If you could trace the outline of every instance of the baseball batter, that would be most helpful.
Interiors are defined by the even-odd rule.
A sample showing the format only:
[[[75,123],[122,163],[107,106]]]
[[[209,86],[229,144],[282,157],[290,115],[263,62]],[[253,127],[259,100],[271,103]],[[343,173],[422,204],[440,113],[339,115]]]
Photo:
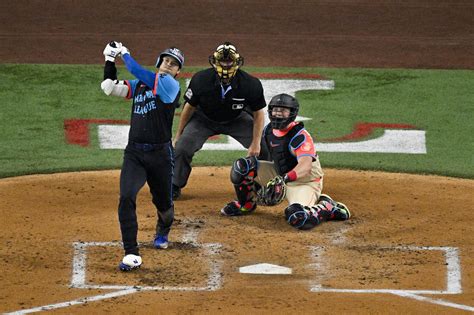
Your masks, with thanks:
[[[191,164],[194,154],[201,149],[207,139],[211,136],[221,134],[230,135],[248,149],[247,156],[266,156],[266,148],[261,146],[261,137],[264,124],[264,108],[266,104],[263,93],[262,85],[259,80],[240,69],[243,64],[243,58],[238,52],[235,46],[227,41],[217,47],[216,51],[208,58],[212,67],[194,74],[184,96],[185,102],[181,115],[178,128],[174,139],[176,154],[176,162],[173,180],[173,199],[179,198],[182,188],[186,185],[192,169]]]
[[[173,117],[175,110],[179,105],[180,87],[176,78],[184,63],[184,55],[179,49],[173,47],[165,50],[159,55],[156,64],[157,74],[142,67],[132,58],[128,49],[119,42],[112,42],[105,47],[104,52],[105,57],[104,78],[101,87],[105,94],[132,99],[130,126],[128,143],[125,149],[120,178],[120,197],[118,209],[118,214],[125,256],[119,265],[120,270],[129,271],[140,267],[142,263],[137,241],[138,225],[136,211],[136,198],[139,191],[146,182],[149,186],[153,202],[157,210],[158,219],[156,226],[156,233],[153,244],[157,248],[163,249],[168,247],[168,237],[174,218],[174,205],[172,199],[172,180],[174,161],[174,155],[171,142]],[[137,79],[131,80],[118,81],[115,60],[116,56],[121,56],[129,72],[134,75]]]
[[[264,135],[273,162],[259,160],[254,157],[241,158],[234,162],[231,171],[231,180],[235,188],[237,200],[231,202],[221,209],[221,215],[236,216],[252,213],[257,208],[257,202],[266,205],[275,205],[286,197],[289,205],[285,210],[285,216],[288,223],[295,228],[305,230],[313,228],[324,221],[333,220],[348,220],[351,215],[349,209],[343,203],[337,202],[327,195],[321,194],[323,187],[323,173],[318,156],[315,149],[312,137],[301,122],[294,122],[300,108],[297,99],[287,94],[279,94],[272,98],[268,107],[270,122],[265,128]]]

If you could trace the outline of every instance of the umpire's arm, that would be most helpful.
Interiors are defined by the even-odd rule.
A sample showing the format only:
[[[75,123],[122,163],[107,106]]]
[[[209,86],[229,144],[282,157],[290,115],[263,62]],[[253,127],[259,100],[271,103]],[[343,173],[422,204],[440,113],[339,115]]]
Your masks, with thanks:
[[[253,126],[253,136],[252,141],[248,149],[247,157],[248,156],[258,156],[260,153],[261,148],[260,143],[261,145],[261,140],[264,124],[264,120],[265,112],[263,108],[256,111],[253,111],[253,119],[254,117]]]
[[[186,102],[181,113],[177,131],[175,137],[173,141],[173,145],[174,147],[176,143],[180,137],[186,125],[187,124],[194,113],[196,109],[195,107]]]

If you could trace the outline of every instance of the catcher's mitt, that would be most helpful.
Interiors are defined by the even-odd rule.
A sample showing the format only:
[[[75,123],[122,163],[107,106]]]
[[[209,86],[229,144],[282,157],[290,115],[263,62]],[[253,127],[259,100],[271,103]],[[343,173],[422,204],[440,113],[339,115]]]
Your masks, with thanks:
[[[286,195],[286,185],[284,180],[281,176],[277,176],[269,181],[266,186],[261,187],[256,194],[257,204],[265,206],[272,206],[277,205],[282,202]]]

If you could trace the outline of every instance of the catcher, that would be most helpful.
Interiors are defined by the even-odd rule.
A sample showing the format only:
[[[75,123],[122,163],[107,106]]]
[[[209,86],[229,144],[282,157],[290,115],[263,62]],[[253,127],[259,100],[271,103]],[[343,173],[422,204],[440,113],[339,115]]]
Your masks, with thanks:
[[[221,209],[221,214],[228,216],[238,216],[252,213],[258,205],[274,206],[286,198],[289,204],[285,211],[285,216],[288,223],[297,229],[306,230],[313,228],[322,222],[332,220],[348,220],[351,215],[347,206],[342,203],[334,201],[329,195],[321,194],[323,186],[323,173],[318,156],[315,150],[312,138],[301,122],[295,122],[299,108],[297,99],[287,94],[280,94],[273,97],[268,106],[268,114],[271,122],[264,129],[263,136],[270,153],[273,162],[259,160],[255,157],[240,158],[234,162],[231,171],[231,180],[235,188],[237,200],[231,202]]]

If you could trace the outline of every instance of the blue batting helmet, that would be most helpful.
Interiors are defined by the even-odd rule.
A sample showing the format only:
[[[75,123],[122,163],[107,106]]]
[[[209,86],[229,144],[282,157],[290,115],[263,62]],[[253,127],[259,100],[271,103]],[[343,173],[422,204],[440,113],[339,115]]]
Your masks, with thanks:
[[[174,58],[178,61],[180,70],[184,65],[184,56],[183,52],[179,49],[175,47],[171,47],[161,52],[157,59],[156,66],[156,68],[159,68],[163,60],[164,55],[165,56],[170,56]]]

